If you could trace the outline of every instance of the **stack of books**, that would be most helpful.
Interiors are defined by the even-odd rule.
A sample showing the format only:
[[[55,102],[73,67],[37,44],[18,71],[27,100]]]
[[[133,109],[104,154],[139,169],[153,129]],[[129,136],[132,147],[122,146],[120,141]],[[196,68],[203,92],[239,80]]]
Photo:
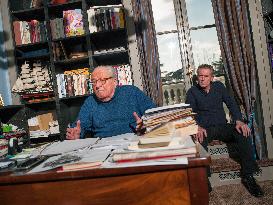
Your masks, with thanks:
[[[128,149],[122,149],[114,150],[112,153],[112,158],[113,162],[120,163],[133,162],[140,161],[155,160],[172,159],[192,157],[195,157],[197,153],[197,144],[195,144],[191,137],[192,136],[185,136],[183,137],[173,137],[171,141],[168,146],[156,147],[146,147],[144,148],[139,146],[138,142],[133,142],[126,148]]]
[[[176,135],[181,136],[187,136],[192,135],[197,133],[197,129],[198,127],[194,118],[194,114],[188,104],[179,104],[154,108],[147,110],[142,118],[144,126],[146,129],[145,133],[140,137],[139,141],[139,145],[154,144],[152,143],[156,144],[150,146],[157,146],[156,143],[158,143],[158,146],[167,146],[170,141],[171,141],[172,137]]]
[[[165,106],[147,110],[142,118],[144,126],[146,127],[145,133],[139,137],[139,139],[131,143],[126,149],[120,150],[115,150],[112,154],[113,161],[118,163],[123,162],[128,162],[154,160],[184,158],[196,156],[197,150],[196,144],[194,142],[191,135],[196,134],[198,127],[194,118],[194,114],[188,104],[175,104],[177,105]]]

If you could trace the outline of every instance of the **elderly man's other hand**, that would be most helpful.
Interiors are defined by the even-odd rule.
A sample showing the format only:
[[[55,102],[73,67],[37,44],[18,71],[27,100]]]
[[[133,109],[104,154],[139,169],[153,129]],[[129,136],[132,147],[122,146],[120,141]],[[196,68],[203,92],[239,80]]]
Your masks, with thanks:
[[[198,131],[196,135],[195,134],[195,138],[198,142],[202,143],[204,139],[204,137],[207,137],[207,133],[205,129],[199,126],[198,127]]]
[[[137,133],[140,134],[144,131],[145,128],[143,126],[143,122],[141,118],[140,118],[136,112],[133,112],[133,115],[135,119],[136,123],[136,128],[135,128]]]
[[[251,131],[247,124],[246,124],[241,121],[237,120],[236,123],[236,130],[241,134],[243,134],[243,136],[248,137],[250,135]]]
[[[68,140],[72,140],[81,138],[80,137],[81,130],[80,121],[80,120],[78,120],[76,126],[77,127],[71,128],[67,128],[66,137]]]

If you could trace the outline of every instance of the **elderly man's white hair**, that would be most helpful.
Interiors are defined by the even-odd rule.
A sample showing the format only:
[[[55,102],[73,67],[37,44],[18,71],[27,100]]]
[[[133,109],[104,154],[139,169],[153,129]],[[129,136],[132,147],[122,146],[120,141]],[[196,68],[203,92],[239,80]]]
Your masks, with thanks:
[[[116,69],[111,66],[106,65],[103,65],[96,67],[93,72],[96,70],[102,70],[107,71],[110,75],[110,77],[117,78],[116,73],[117,72]]]

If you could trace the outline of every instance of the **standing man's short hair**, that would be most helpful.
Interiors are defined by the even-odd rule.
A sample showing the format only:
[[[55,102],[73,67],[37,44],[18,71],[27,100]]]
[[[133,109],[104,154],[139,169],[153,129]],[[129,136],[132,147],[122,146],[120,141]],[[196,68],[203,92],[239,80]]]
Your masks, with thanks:
[[[202,64],[198,66],[197,71],[197,75],[199,70],[200,69],[204,69],[202,68],[210,69],[213,76],[214,72],[214,70],[212,65],[208,64]]]

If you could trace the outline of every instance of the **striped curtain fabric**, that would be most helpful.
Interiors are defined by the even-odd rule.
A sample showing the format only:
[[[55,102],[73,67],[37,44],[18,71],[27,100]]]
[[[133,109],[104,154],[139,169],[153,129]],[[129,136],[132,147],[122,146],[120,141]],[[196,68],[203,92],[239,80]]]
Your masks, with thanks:
[[[216,23],[216,27],[220,46],[227,76],[234,93],[237,98],[248,121],[251,128],[253,128],[253,133],[258,133],[257,132],[257,128],[254,116],[254,105],[257,93],[257,80],[256,71],[255,54],[253,48],[250,23],[249,19],[248,2],[247,0],[230,0],[226,1],[220,0],[212,0],[213,9]],[[254,134],[254,142],[258,151],[258,155],[262,155],[260,135]]]
[[[150,0],[132,0],[133,14],[136,30],[137,43],[139,51],[141,71],[142,73],[142,79],[144,90],[148,96],[150,96],[153,101],[158,105],[162,105],[163,100],[162,95],[162,88],[160,67],[159,58],[157,47],[156,36],[153,20],[152,8]]]

